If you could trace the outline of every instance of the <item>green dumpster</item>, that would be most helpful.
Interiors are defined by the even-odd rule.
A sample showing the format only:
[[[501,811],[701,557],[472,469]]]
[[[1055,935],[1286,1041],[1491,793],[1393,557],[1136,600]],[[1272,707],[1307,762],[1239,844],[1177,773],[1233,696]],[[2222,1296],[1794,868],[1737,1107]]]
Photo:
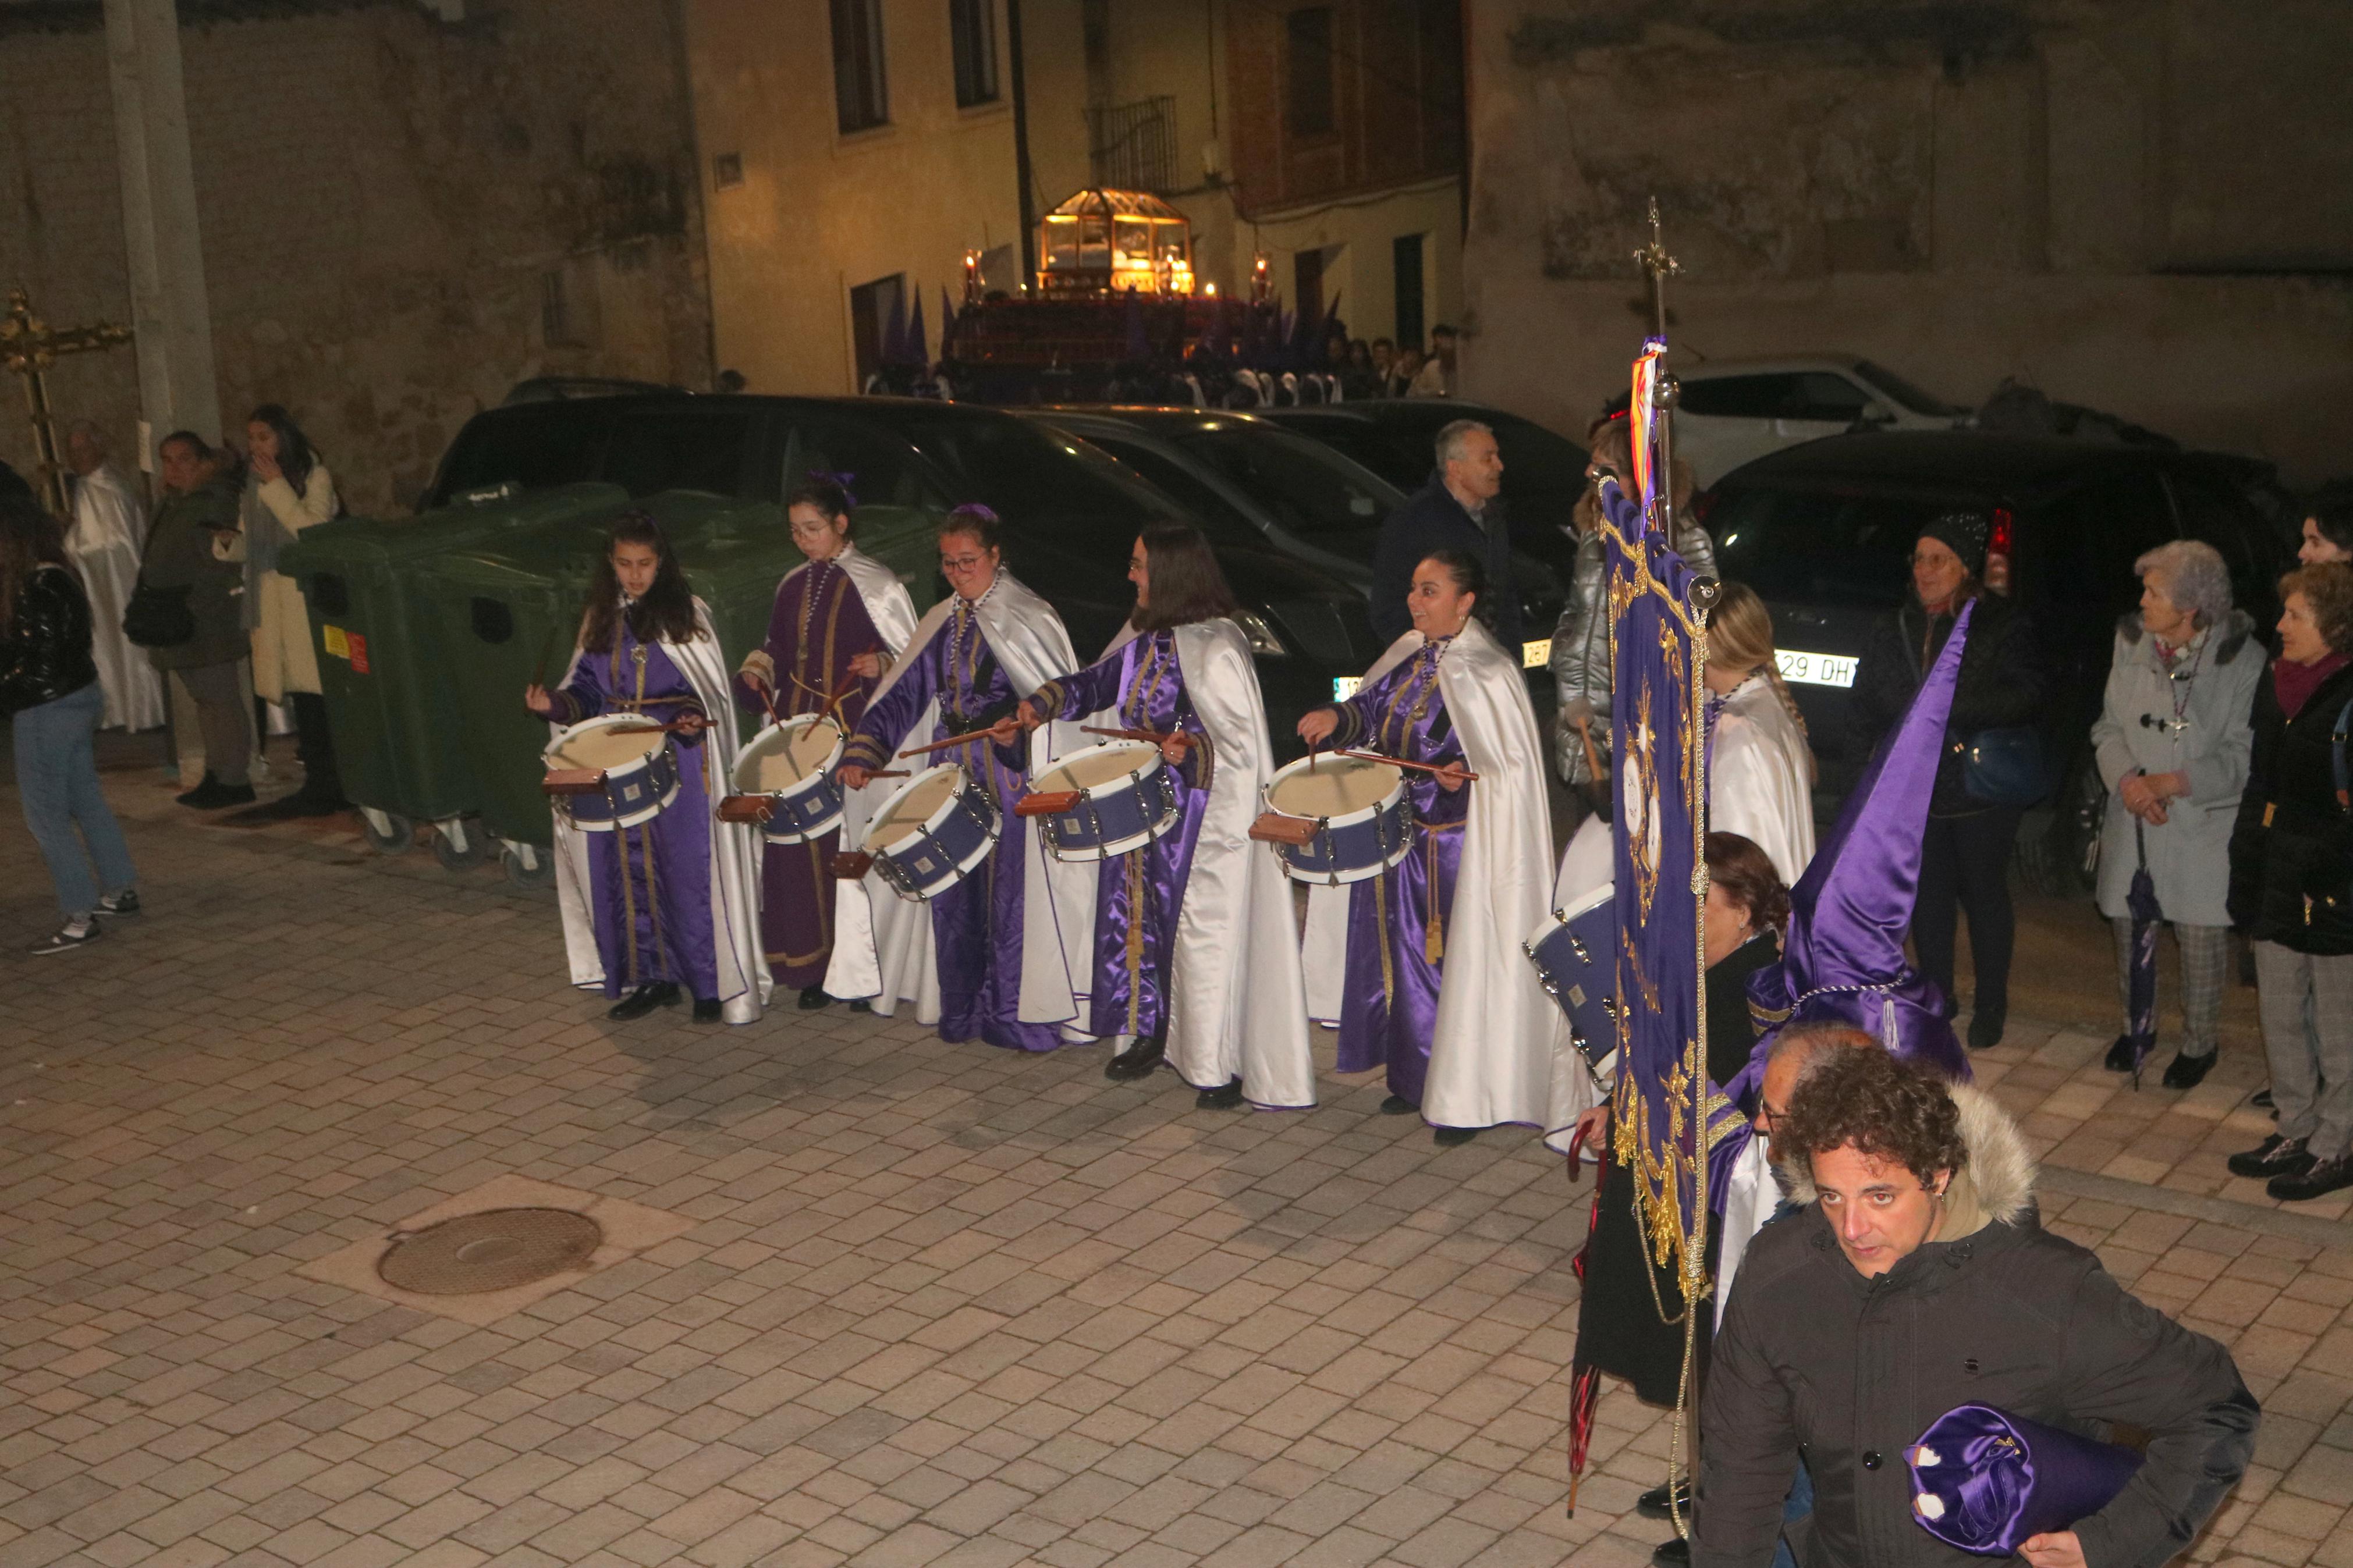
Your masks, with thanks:
[[[369,839],[382,851],[406,848],[417,821],[442,825],[436,849],[448,864],[478,860],[488,847],[461,820],[478,809],[478,787],[467,749],[449,721],[459,674],[422,591],[427,562],[479,540],[585,516],[607,517],[627,500],[624,490],[611,485],[577,483],[519,500],[443,508],[416,517],[385,520],[344,518],[313,526],[281,552],[279,568],[296,580],[305,595],[335,750],[345,792],[362,809]]]

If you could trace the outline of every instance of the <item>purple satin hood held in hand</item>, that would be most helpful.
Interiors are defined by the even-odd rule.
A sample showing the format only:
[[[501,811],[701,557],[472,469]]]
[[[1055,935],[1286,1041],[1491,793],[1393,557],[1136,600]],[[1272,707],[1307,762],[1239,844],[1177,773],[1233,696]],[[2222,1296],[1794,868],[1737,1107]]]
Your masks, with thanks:
[[[2031,1536],[2067,1529],[2110,1503],[2144,1463],[2141,1454],[1980,1405],[1964,1405],[1937,1418],[1905,1453],[1914,1497],[1914,1521],[1937,1539],[1964,1552],[2007,1558]]]
[[[1774,1024],[1762,1034],[1735,1095],[1759,1082],[1770,1039],[1783,1027],[1800,1023],[1844,1023],[1881,1037],[1892,1053],[1963,1082],[1972,1078],[1968,1058],[1950,1025],[1951,1005],[1938,987],[1909,967],[1904,947],[1916,897],[1927,813],[1945,745],[1946,729],[1975,604],[1966,605],[1894,733],[1874,756],[1792,893],[1783,959],[1750,979],[1751,1009]]]

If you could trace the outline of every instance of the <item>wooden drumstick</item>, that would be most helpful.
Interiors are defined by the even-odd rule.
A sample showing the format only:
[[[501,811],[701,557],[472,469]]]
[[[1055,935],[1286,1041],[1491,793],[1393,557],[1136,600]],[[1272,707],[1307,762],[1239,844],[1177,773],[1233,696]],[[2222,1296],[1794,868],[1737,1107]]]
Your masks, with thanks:
[[[1195,738],[1189,733],[1181,731],[1166,733],[1142,729],[1104,728],[1080,725],[1082,733],[1151,743],[1158,745],[1174,742],[1181,745],[1189,745]]]
[[[1446,773],[1452,764],[1433,764],[1360,751],[1345,749],[1338,752],[1338,755],[1435,774]],[[1464,782],[1477,782],[1480,774],[1466,772],[1461,774]]]
[[[1016,721],[1007,718],[989,727],[973,731],[923,745],[903,750],[896,754],[902,759],[924,755],[986,740],[1001,739],[1000,731],[1007,731],[1016,725]]]

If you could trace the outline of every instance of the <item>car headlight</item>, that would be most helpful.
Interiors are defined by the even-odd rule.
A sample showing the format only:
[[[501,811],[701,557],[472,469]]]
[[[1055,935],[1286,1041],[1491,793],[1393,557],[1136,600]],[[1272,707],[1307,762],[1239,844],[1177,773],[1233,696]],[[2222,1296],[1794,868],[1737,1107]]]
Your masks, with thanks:
[[[1254,611],[1240,610],[1233,616],[1243,632],[1252,653],[1258,656],[1274,658],[1288,657],[1288,650],[1263,616]]]

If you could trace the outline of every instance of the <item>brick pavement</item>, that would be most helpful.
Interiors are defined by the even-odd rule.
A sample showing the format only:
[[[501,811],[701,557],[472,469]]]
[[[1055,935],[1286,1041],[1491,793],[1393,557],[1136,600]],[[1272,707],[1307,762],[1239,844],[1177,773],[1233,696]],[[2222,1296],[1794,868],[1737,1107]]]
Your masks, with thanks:
[[[415,856],[378,861],[342,830],[190,828],[149,772],[112,774],[153,909],[86,952],[36,963],[19,952],[47,918],[46,885],[22,833],[0,834],[0,917],[12,1017],[1,1048],[0,1568],[53,1564],[1638,1564],[1662,1528],[1620,1515],[1662,1472],[1665,1422],[1617,1387],[1607,1392],[1577,1516],[1566,1518],[1565,1415],[1587,1190],[1522,1131],[1440,1151],[1414,1123],[1377,1115],[1377,1086],[1325,1073],[1324,1107],[1308,1115],[1203,1113],[1164,1076],[1148,1089],[1104,1082],[1095,1050],[1034,1058],[938,1043],[907,1023],[781,1011],[749,1030],[696,1029],[673,1016],[620,1026],[564,988],[551,901]],[[2199,1560],[2353,1567],[2353,1226],[2284,1225],[2198,1174],[2210,1133],[2246,1116],[2213,1094],[2120,1100],[2073,1030],[2022,1023],[1986,1066],[2003,1094],[2098,1193],[2046,1189],[2045,1213],[2147,1298],[2231,1342],[2268,1410],[2256,1468],[2192,1554]],[[485,1326],[386,1302],[297,1271],[422,1210],[513,1174],[678,1215],[693,1228]]]

